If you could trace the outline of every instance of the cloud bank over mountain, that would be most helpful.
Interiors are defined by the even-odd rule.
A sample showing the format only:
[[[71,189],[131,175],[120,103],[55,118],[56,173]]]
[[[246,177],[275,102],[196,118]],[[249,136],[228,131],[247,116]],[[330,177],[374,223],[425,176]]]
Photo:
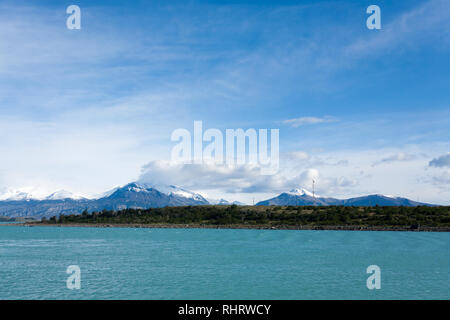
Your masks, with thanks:
[[[312,190],[312,181],[315,181],[316,192],[325,196],[335,196],[343,198],[355,197],[361,194],[371,194],[382,193],[408,197],[418,201],[427,199],[432,203],[442,203],[443,194],[448,183],[445,173],[431,171],[427,173],[427,165],[430,160],[425,151],[414,147],[410,147],[394,153],[391,149],[361,152],[350,151],[338,153],[322,151],[310,152],[299,151],[281,154],[280,169],[277,174],[268,176],[261,175],[259,165],[248,165],[232,166],[213,163],[197,164],[185,164],[159,160],[150,162],[143,167],[138,181],[144,183],[155,183],[180,185],[192,190],[201,192],[211,198],[229,198],[251,204],[253,198],[261,200],[282,192],[300,187]],[[397,190],[405,190],[403,194]]]

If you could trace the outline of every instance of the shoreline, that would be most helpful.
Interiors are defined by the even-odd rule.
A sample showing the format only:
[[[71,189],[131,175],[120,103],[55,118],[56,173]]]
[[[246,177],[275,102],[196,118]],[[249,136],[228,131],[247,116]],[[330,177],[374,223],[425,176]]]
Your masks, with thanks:
[[[450,232],[450,227],[421,227],[417,229],[412,229],[409,227],[394,227],[372,226],[309,226],[305,225],[301,226],[289,225],[279,225],[275,226],[261,225],[219,225],[197,224],[123,224],[101,223],[96,224],[70,223],[61,224],[39,223],[21,223],[1,224],[0,222],[0,226],[11,226],[34,227],[38,226],[53,227],[80,227],[103,228],[141,228],[164,229],[240,229],[271,230],[318,230],[341,231],[399,231],[422,232]]]

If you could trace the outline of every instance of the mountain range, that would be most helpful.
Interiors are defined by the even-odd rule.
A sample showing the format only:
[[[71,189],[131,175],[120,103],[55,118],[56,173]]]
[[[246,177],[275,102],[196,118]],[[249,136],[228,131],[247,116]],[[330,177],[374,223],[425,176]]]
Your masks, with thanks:
[[[218,205],[245,205],[239,202],[230,202],[224,199],[216,200],[208,200],[199,194],[177,186],[151,185],[133,182],[121,187],[116,188],[105,193],[97,199],[89,199],[64,191],[59,191],[40,199],[34,198],[30,195],[22,192],[10,192],[6,195],[0,196],[0,216],[17,217],[33,217],[38,218],[56,216],[63,214],[78,214],[85,211],[119,210],[129,208],[144,208],[172,206],[203,205],[213,204]],[[267,200],[259,202],[255,205],[291,205],[296,206],[315,205],[374,206],[408,206],[429,205],[404,198],[379,195],[371,195],[343,200],[317,196],[304,189],[294,189]]]
[[[77,214],[84,211],[119,210],[129,208],[143,208],[173,206],[200,205],[205,205],[210,203],[200,195],[175,186],[162,186],[157,189],[152,186],[133,182],[105,193],[100,198],[94,199],[88,199],[80,197],[71,198],[69,193],[62,192],[56,193],[41,199],[33,199],[29,195],[21,194],[22,198],[14,197],[0,201],[0,216],[19,217],[49,217],[62,214]]]
[[[316,196],[304,189],[295,189],[288,192],[283,193],[273,198],[259,202],[255,205],[289,205],[296,206],[313,205],[328,206],[330,205],[347,206],[417,206],[422,205],[427,206],[431,206],[431,204],[417,202],[406,198],[389,196],[377,194],[365,196],[346,199],[340,199]]]

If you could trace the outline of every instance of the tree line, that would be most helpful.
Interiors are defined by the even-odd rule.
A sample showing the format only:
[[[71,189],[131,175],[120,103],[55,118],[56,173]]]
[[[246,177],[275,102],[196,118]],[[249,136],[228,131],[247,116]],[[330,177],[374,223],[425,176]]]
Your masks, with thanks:
[[[334,226],[375,226],[420,228],[420,226],[433,227],[450,227],[450,207],[438,206],[434,207],[424,206],[411,207],[395,206],[356,207],[334,206],[232,206],[206,205],[204,206],[190,206],[137,209],[126,209],[118,211],[106,210],[99,212],[89,212],[85,210],[82,214],[78,214],[55,216],[49,219],[43,219],[41,222],[59,224],[74,223],[101,224],[105,223],[112,224],[191,224],[214,225],[264,225],[319,226],[323,225]]]

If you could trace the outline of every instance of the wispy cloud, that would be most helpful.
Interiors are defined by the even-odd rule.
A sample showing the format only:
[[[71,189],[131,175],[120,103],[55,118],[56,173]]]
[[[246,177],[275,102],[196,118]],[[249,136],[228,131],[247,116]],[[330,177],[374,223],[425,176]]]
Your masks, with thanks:
[[[338,122],[337,118],[329,116],[324,116],[326,117],[302,117],[291,119],[285,120],[284,119],[283,124],[289,125],[293,127],[301,127],[299,126],[318,124],[325,123]]]
[[[373,167],[374,166],[387,163],[400,162],[404,162],[414,160],[418,158],[418,155],[410,154],[402,152],[399,152],[399,153],[386,157],[380,160],[373,163]]]
[[[431,183],[435,185],[444,189],[444,190],[448,190],[450,183],[450,171],[445,171],[440,174],[432,177],[431,179]]]
[[[418,6],[414,7],[391,20],[383,24],[382,29],[377,33],[373,33],[369,36],[363,37],[345,46],[343,52],[345,56],[352,59],[378,55],[388,52],[402,52],[406,49],[413,50],[424,44],[442,47],[446,47],[450,40],[450,22],[448,18],[450,14],[450,7],[447,0],[429,0]]]
[[[281,157],[284,159],[296,161],[305,161],[309,159],[310,157],[310,156],[307,152],[301,151],[295,151],[291,152],[287,152],[282,154]]]

